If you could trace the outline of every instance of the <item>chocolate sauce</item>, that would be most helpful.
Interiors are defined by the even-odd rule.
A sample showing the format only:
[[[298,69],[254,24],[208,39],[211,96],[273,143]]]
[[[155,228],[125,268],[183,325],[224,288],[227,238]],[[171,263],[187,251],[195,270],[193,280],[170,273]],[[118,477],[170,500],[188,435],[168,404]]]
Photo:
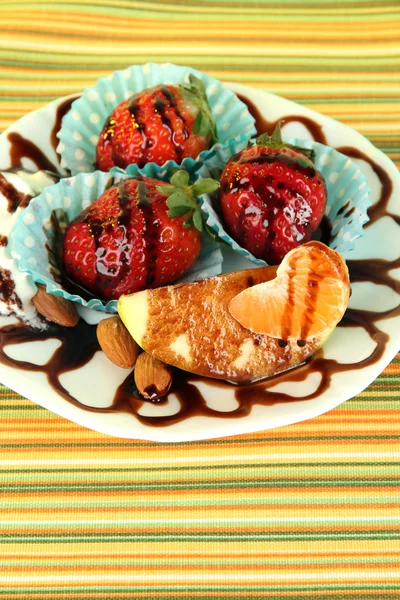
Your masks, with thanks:
[[[290,261],[288,266],[290,270],[289,272],[287,296],[286,302],[284,310],[285,318],[284,324],[282,326],[282,339],[287,340],[291,334],[292,326],[292,321],[293,313],[295,306],[295,291],[294,276],[296,273],[296,269],[297,257],[293,256]]]
[[[324,215],[318,228],[311,239],[320,241],[329,246],[332,240],[332,226],[330,221],[328,217]]]
[[[347,260],[347,264],[351,275],[351,282],[371,282],[380,285],[385,285],[400,294],[400,281],[390,274],[392,270],[400,268],[400,258],[393,261],[387,261],[383,259]]]
[[[120,249],[117,261],[117,266],[110,268],[116,270],[111,272],[114,276],[118,271],[118,276],[114,278],[115,284],[123,283],[131,270],[130,255],[131,244],[128,235],[128,227],[131,220],[131,212],[132,212],[129,193],[125,187],[122,181],[117,187],[118,201],[120,208],[120,212],[117,219],[117,223],[124,236],[123,240],[120,240]]]
[[[58,145],[59,141],[57,137],[57,133],[61,130],[62,120],[69,111],[73,102],[80,96],[78,95],[74,97],[64,100],[57,108],[54,125],[51,131],[50,138],[51,143],[54,150],[56,151]],[[56,152],[58,157],[61,156]]]
[[[317,271],[318,259],[312,251],[311,256],[311,265],[307,282],[307,292],[304,297],[304,302],[306,310],[304,310],[302,314],[301,331],[300,335],[301,339],[297,341],[298,346],[301,347],[306,343],[305,341],[310,333],[313,323],[313,315],[315,314],[318,297],[318,291],[319,285],[324,276]]]
[[[264,117],[254,103],[247,98],[238,94],[239,99],[246,104],[250,113],[255,120],[255,125],[258,135],[267,132],[270,134],[274,131],[278,123],[281,122],[282,126],[292,122],[296,122],[302,124],[309,132],[314,140],[320,143],[326,144],[327,140],[325,135],[323,132],[323,127],[312,119],[312,118],[300,115],[291,115],[271,121]]]
[[[393,189],[393,184],[387,172],[379,165],[365,154],[356,148],[344,146],[336,149],[350,158],[360,159],[368,163],[377,176],[381,184],[380,196],[377,202],[373,206],[368,209],[368,214],[370,221],[363,227],[368,227],[384,216],[391,216],[399,226],[400,224],[400,218],[398,215],[394,215],[388,212],[388,205]]]
[[[53,324],[47,329],[43,331],[28,328],[22,324],[6,326],[0,329],[0,360],[3,365],[24,370],[46,373],[49,384],[64,398],[75,405],[82,406],[62,385],[59,379],[62,374],[81,368],[91,360],[96,351],[100,350],[96,334],[96,327],[87,324],[81,320],[76,327],[70,328]],[[60,339],[61,345],[53,354],[49,361],[44,365],[37,365],[33,363],[10,358],[5,351],[7,347],[32,341],[45,341],[51,339]]]
[[[11,132],[6,136],[10,143],[10,149],[9,151],[11,164],[10,169],[22,166],[22,159],[25,158],[29,159],[34,163],[38,170],[46,170],[57,173],[58,167],[51,162],[40,149],[37,145],[16,132]]]
[[[8,269],[0,268],[0,299],[8,305],[11,306],[16,305],[21,311],[23,307],[22,303],[19,297],[16,293],[15,288],[15,284],[10,271]]]
[[[249,414],[253,406],[258,405],[268,406],[278,403],[310,400],[317,397],[329,388],[332,377],[337,373],[361,369],[379,361],[384,352],[389,336],[379,329],[379,320],[400,316],[400,307],[382,313],[378,312],[348,309],[339,327],[363,327],[377,345],[368,357],[356,363],[340,363],[335,360],[324,358],[322,348],[308,362],[295,368],[258,382],[238,386],[222,381],[207,379],[207,384],[218,390],[230,389],[233,393],[238,405],[232,412],[223,412],[210,408],[196,385],[205,378],[175,369],[173,373],[173,383],[169,393],[175,395],[179,399],[180,408],[176,414],[162,417],[140,415],[139,412],[145,401],[137,393],[131,372],[116,391],[112,405],[107,408],[88,407],[77,400],[61,385],[59,378],[62,374],[84,366],[99,348],[95,333],[96,328],[81,321],[76,328],[65,328],[54,325],[44,332],[32,330],[22,325],[3,327],[0,331],[0,361],[11,367],[45,373],[50,385],[64,398],[75,405],[90,412],[130,412],[143,424],[160,427],[169,425],[194,416],[203,416],[223,418],[240,418]],[[5,352],[6,346],[33,341],[52,339],[53,337],[63,342],[46,365],[39,365],[10,358]],[[278,383],[301,383],[312,373],[319,373],[321,378],[317,387],[312,393],[299,397],[271,390]],[[349,268],[356,270],[363,261],[353,261]],[[380,276],[380,282],[386,283],[385,276]],[[299,347],[304,345],[304,341],[298,340]],[[286,343],[282,340],[280,344],[283,348]]]
[[[4,176],[0,174],[0,192],[7,200],[8,205],[7,208],[8,212],[12,213],[16,211],[20,207],[26,207],[32,197],[31,195],[25,194],[16,189]]]
[[[159,115],[162,125],[168,133],[168,140],[173,144],[177,160],[180,162],[182,158],[184,147],[183,143],[177,141],[175,129],[170,116],[171,112],[182,122],[182,132],[183,141],[187,139],[189,134],[186,124],[186,120],[179,110],[173,93],[167,86],[161,86],[155,90],[154,105],[155,112]],[[137,100],[137,94],[128,101],[127,107],[130,113],[136,129],[140,133],[142,141],[141,146],[142,154],[141,158],[137,163],[139,167],[143,167],[148,161],[147,152],[153,145],[153,141],[147,130],[146,123],[141,107]],[[118,164],[119,157],[113,155],[113,160],[116,165],[124,167],[125,165]],[[110,128],[110,135],[103,139],[108,140],[114,136],[113,128]]]
[[[275,162],[284,163],[290,167],[295,167],[297,172],[307,178],[313,179],[316,173],[314,167],[307,165],[300,165],[298,158],[293,158],[286,154],[282,153],[271,155],[267,154],[248,157],[240,157],[236,162],[240,164],[258,164],[256,165],[270,164]],[[236,160],[234,156],[232,160]]]
[[[95,333],[95,327],[82,322],[77,327],[69,329],[53,325],[45,333],[31,330],[22,325],[3,327],[0,331],[0,359],[2,363],[15,368],[44,372],[53,388],[68,401],[88,411],[99,412],[130,412],[144,425],[166,426],[194,416],[202,416],[224,418],[240,418],[249,414],[254,405],[271,405],[276,403],[305,401],[315,398],[328,389],[333,376],[337,373],[361,369],[374,364],[383,356],[389,336],[378,327],[381,321],[400,315],[400,305],[383,313],[349,308],[338,327],[362,327],[376,344],[369,356],[357,363],[340,363],[332,359],[325,359],[322,348],[307,362],[295,368],[258,382],[238,386],[222,381],[207,379],[207,384],[215,388],[215,393],[222,389],[231,389],[238,404],[233,411],[223,412],[210,408],[196,385],[205,378],[174,369],[173,383],[169,393],[177,396],[180,406],[178,412],[170,416],[145,416],[138,414],[145,401],[137,392],[131,372],[117,390],[111,408],[94,408],[85,406],[71,396],[59,381],[60,375],[85,365],[99,348]],[[392,261],[382,259],[348,260],[351,282],[366,281],[387,286],[400,293],[400,283],[390,273],[393,269],[400,268],[400,258]],[[9,358],[5,352],[6,346],[32,341],[52,339],[59,339],[62,343],[46,365],[41,366]],[[387,208],[392,188],[390,177],[382,168],[356,149],[347,147],[338,149],[349,156],[367,160],[381,181],[382,188],[379,200],[370,211],[371,223],[386,215],[390,215],[398,221],[397,216],[388,214]],[[311,373],[319,373],[321,377],[318,386],[312,393],[299,397],[271,390],[278,383],[302,383]],[[299,121],[307,126],[315,140],[326,142],[321,127],[310,119],[292,116],[289,121]],[[274,124],[257,115],[259,131],[273,128]],[[324,242],[331,236],[330,228],[322,224],[320,235]],[[316,294],[318,280],[310,282],[310,304]],[[141,193],[139,200],[142,210],[146,210],[147,205],[145,194]],[[309,322],[303,322],[302,337],[306,337],[310,326]],[[279,345],[285,348],[286,340],[279,340]],[[304,340],[298,340],[298,346],[304,346]],[[250,105],[250,111],[257,110]],[[125,205],[122,197],[120,204]],[[121,218],[125,215],[122,209]]]
[[[157,247],[157,241],[159,237],[159,222],[154,219],[154,212],[147,196],[146,187],[144,182],[140,181],[138,186],[139,200],[138,205],[142,212],[145,221],[144,236],[145,247],[143,255],[145,260],[145,271],[146,269],[145,283],[147,287],[152,286],[156,278],[156,270],[158,258]]]
[[[127,107],[130,113],[135,127],[136,127],[142,138],[141,148],[144,154],[147,149],[151,146],[150,141],[147,135],[146,130],[145,123],[141,120],[140,115],[140,107],[134,95],[128,103]],[[139,167],[143,167],[146,163],[145,156],[143,156],[143,160],[140,162]]]

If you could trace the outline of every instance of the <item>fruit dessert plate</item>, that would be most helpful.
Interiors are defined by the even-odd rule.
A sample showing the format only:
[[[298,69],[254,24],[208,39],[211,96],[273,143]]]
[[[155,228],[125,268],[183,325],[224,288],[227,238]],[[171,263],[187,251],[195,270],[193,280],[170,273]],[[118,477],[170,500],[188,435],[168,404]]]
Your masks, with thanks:
[[[295,262],[306,267],[298,271],[300,286],[306,281],[307,265],[319,251],[319,243],[311,242],[309,249],[287,254],[280,267],[255,268],[254,264],[227,246],[222,246],[224,275],[220,276],[222,295],[229,304],[229,323],[240,323],[252,331],[253,343],[263,348],[265,334],[277,340],[270,344],[271,362],[284,360],[286,368],[292,365],[286,358],[289,346],[300,366],[251,384],[238,380],[229,382],[205,377],[207,369],[193,375],[178,370],[171,379],[169,369],[147,360],[148,354],[140,354],[140,375],[135,382],[124,361],[130,353],[136,361],[136,348],[117,318],[104,320],[98,330],[99,342],[111,340],[110,332],[125,345],[126,351],[121,358],[121,368],[113,365],[99,349],[95,325],[105,314],[80,306],[79,313],[83,317],[75,327],[56,327],[11,335],[5,328],[13,322],[13,317],[2,317],[0,333],[0,380],[11,388],[48,409],[82,425],[107,434],[128,438],[170,442],[206,439],[256,431],[298,422],[321,414],[365,389],[392,359],[400,346],[399,273],[400,177],[396,167],[361,135],[340,123],[294,103],[265,92],[238,85],[226,85],[249,107],[259,133],[272,132],[281,118],[284,137],[316,141],[334,148],[355,161],[368,180],[372,203],[363,237],[357,239],[353,250],[344,255],[350,276],[352,294],[344,318],[310,360],[302,342],[305,326],[308,336],[312,335],[312,324],[302,324],[301,300],[289,318],[295,342],[285,345],[280,338],[285,336],[281,326],[287,306],[275,301],[275,291],[286,282]],[[167,351],[166,333],[157,331],[157,319],[163,316],[157,308],[158,295],[170,293],[171,309],[164,319],[173,319],[177,311],[185,312],[190,333],[190,349],[201,351],[205,338],[218,344],[218,327],[210,333],[207,303],[213,300],[206,281],[181,287],[173,286],[122,298],[119,313],[132,334],[145,348]],[[65,175],[56,151],[61,120],[74,98],[63,98],[25,116],[0,136],[0,170],[21,166],[32,170],[43,169]],[[340,266],[335,275],[324,273],[320,291],[326,296],[318,331],[324,333],[311,350],[319,348],[331,330],[324,329],[324,321],[336,323],[346,306],[349,292],[345,269]],[[191,326],[190,293],[198,285],[204,290],[203,314],[196,315],[196,327]],[[151,400],[154,371],[168,401],[158,404],[146,403],[135,394],[135,388]],[[186,331],[176,331],[174,341],[184,360],[188,350]],[[274,298],[275,314],[265,313],[264,298]],[[141,315],[142,331],[137,330],[130,316]],[[248,339],[242,339],[242,359],[247,357]],[[152,314],[154,328],[146,327],[147,318]],[[328,300],[334,296],[338,300],[331,307]],[[226,349],[223,344],[220,349],[222,358]],[[270,374],[263,370],[261,376]]]

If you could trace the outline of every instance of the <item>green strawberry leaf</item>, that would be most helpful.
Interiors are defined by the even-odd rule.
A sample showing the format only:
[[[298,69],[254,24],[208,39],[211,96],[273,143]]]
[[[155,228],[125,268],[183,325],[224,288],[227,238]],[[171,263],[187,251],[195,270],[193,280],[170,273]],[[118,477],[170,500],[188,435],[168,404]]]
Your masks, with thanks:
[[[202,216],[198,202],[198,197],[205,193],[210,193],[216,191],[219,187],[219,182],[214,179],[208,178],[203,179],[193,185],[189,185],[189,174],[182,170],[173,175],[170,180],[172,185],[167,186],[166,203],[169,210],[167,212],[168,216],[172,218],[188,215],[183,224],[185,228],[195,227],[199,232],[203,231],[203,223]],[[166,187],[160,188],[160,192],[165,192]]]
[[[209,132],[213,138],[213,130],[212,125],[209,119],[204,115],[203,114],[203,119],[202,119],[200,124],[199,133],[201,136],[206,136]]]
[[[169,196],[176,192],[176,187],[172,185],[167,185],[169,186],[157,186],[157,191],[158,191],[164,195]]]
[[[193,127],[193,133],[206,137],[208,136],[212,145],[218,142],[217,129],[208,100],[206,93],[206,88],[205,83],[191,73],[189,76],[189,84],[180,84],[179,87],[182,94],[187,100],[198,107],[199,111],[196,117]]]
[[[199,95],[205,99],[207,99],[206,91],[206,87],[203,81],[199,78],[193,74],[191,73],[189,76],[190,87]]]
[[[189,184],[189,174],[188,172],[183,170],[179,170],[171,177],[170,182],[172,185],[178,188],[182,188],[182,189],[188,186]]]
[[[256,145],[261,146],[267,146],[276,149],[290,148],[306,156],[311,162],[315,162],[315,152],[313,149],[305,148],[298,146],[290,144],[282,140],[281,129],[281,123],[285,122],[283,119],[277,123],[274,131],[271,136],[266,132],[262,134],[256,138]]]
[[[200,109],[197,115],[193,125],[193,130],[192,130],[194,134],[198,134],[200,131],[202,126],[203,118],[203,114]]]
[[[279,121],[276,126],[270,138],[270,144],[274,146],[274,145],[278,146],[282,144],[283,143],[281,131],[281,121]]]
[[[190,228],[194,226],[193,215],[191,215],[183,224],[184,227],[186,228]]]
[[[203,228],[203,225],[201,213],[199,208],[197,208],[194,213],[193,216],[193,221],[194,225],[198,231],[202,232]]]
[[[172,218],[180,217],[190,212],[191,208],[186,206],[177,206],[170,208],[167,212],[168,216]]]
[[[214,230],[205,222],[203,223],[205,231],[208,235],[214,242],[218,241],[222,241]]]
[[[210,178],[206,178],[201,180],[192,186],[192,191],[195,196],[200,196],[207,193],[211,193],[217,190],[220,186],[219,182]]]
[[[184,190],[179,190],[174,193],[170,195],[166,202],[169,209],[179,206],[185,206],[193,209],[196,205],[195,200],[190,197]]]
[[[303,148],[296,145],[291,145],[291,148],[296,150],[306,156],[310,161],[314,163],[316,157],[315,150],[311,148]]]

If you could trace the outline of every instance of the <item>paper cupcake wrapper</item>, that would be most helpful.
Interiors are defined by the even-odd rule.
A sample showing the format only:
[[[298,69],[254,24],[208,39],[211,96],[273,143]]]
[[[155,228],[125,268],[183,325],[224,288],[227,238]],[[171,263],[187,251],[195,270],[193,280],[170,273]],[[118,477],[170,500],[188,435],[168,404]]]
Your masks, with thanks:
[[[84,300],[81,296],[67,292],[58,281],[59,270],[51,259],[57,240],[52,214],[69,224],[82,210],[86,208],[102,194],[107,187],[130,176],[145,174],[136,166],[131,175],[124,173],[106,173],[98,171],[88,174],[80,174],[70,178],[62,179],[56,184],[51,186],[30,202],[28,207],[21,213],[9,238],[11,252],[20,270],[30,274],[34,282],[44,284],[48,293],[60,296],[94,310],[113,313],[117,312],[117,300],[105,302],[99,299]],[[222,270],[222,255],[219,244],[210,240],[208,236],[204,235],[201,252],[197,260],[178,282],[192,281],[220,274]],[[49,253],[46,246],[52,251]],[[161,175],[158,179],[164,179]]]
[[[134,94],[161,83],[172,84],[188,82],[189,74],[193,74],[204,82],[211,110],[215,120],[220,143],[225,144],[231,138],[243,137],[247,139],[256,134],[254,120],[245,104],[239,100],[235,93],[223,87],[222,83],[211,77],[190,67],[174,65],[169,63],[161,64],[148,63],[143,65],[135,65],[121,71],[116,71],[107,77],[99,79],[94,86],[86,89],[81,97],[72,103],[71,109],[64,118],[58,136],[60,140],[57,150],[61,155],[61,165],[74,175],[80,172],[90,172],[95,170],[96,144],[105,122],[116,106]],[[202,161],[210,155],[211,148],[199,154],[198,160]]]
[[[174,160],[167,161],[162,167],[154,163],[149,163],[144,166],[139,168],[136,164],[129,165],[125,170],[118,167],[113,167],[110,171],[111,174],[125,174],[132,177],[140,175],[169,182],[174,173],[180,170],[185,170],[189,175],[189,181],[192,185],[197,179],[197,173],[203,164],[191,158],[185,158],[179,166]]]
[[[326,182],[328,199],[325,214],[331,224],[331,239],[329,246],[341,253],[346,253],[354,249],[356,240],[363,235],[363,226],[369,219],[367,211],[371,205],[370,192],[367,179],[356,164],[347,157],[330,147],[310,140],[303,140],[289,137],[286,141],[294,145],[306,148],[312,148],[315,152],[315,168],[320,171]],[[257,265],[267,265],[265,261],[255,257],[248,251],[242,247],[226,232],[219,216],[213,207],[211,197],[206,194],[201,197],[201,208],[207,224],[218,236],[223,241],[242,256],[250,260]],[[204,163],[196,173],[197,180],[210,176],[219,179],[223,169],[230,157],[234,154],[243,150],[246,145],[243,141],[231,141],[229,146],[216,148],[211,156]]]

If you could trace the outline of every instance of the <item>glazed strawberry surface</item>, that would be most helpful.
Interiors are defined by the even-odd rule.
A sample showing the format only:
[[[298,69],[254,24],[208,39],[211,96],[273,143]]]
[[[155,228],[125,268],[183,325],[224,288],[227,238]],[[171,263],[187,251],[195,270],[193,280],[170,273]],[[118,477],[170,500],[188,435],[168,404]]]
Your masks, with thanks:
[[[99,169],[106,171],[115,166],[124,168],[133,163],[143,166],[150,161],[161,165],[170,159],[180,163],[185,156],[195,158],[209,146],[210,138],[193,132],[194,123],[200,108],[187,98],[183,97],[181,90],[177,86],[167,85],[160,85],[139,93],[118,105],[106,122],[100,135],[97,147],[96,162]]]
[[[258,258],[263,259],[270,264],[278,264],[288,252],[299,245],[310,240],[322,219],[326,204],[326,184],[309,159],[298,151],[287,147],[275,148],[259,145],[255,145],[244,150],[229,161],[221,178],[220,205],[223,219],[228,231],[235,240]]]
[[[167,284],[179,278],[195,261],[200,251],[201,243],[200,233],[193,227],[184,227],[184,217],[169,218],[165,195],[161,190],[168,184],[148,178],[138,177],[125,180],[105,191],[102,196],[76,218],[67,229],[63,244],[63,260],[66,273],[69,278],[95,295],[108,299],[117,299],[122,293],[130,293],[146,288]]]

